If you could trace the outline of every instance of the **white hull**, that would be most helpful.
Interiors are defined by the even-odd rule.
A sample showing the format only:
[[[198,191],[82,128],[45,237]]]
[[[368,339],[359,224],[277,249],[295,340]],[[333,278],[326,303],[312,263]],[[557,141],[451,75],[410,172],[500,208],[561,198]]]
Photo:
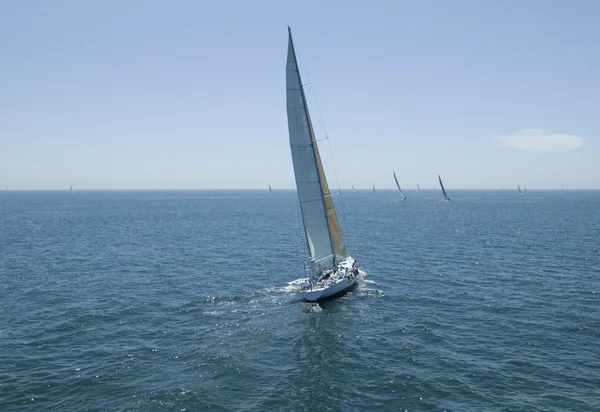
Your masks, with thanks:
[[[357,282],[357,277],[347,278],[339,280],[332,285],[321,288],[317,288],[310,290],[302,291],[301,294],[304,299],[310,301],[315,301],[324,299],[347,292],[355,286]]]
[[[340,295],[352,289],[357,283],[359,275],[365,276],[366,274],[359,269],[357,275],[352,274],[341,277],[334,276],[332,280],[313,283],[310,287],[302,288],[301,293],[304,300],[313,301],[321,300]],[[337,270],[352,270],[354,260],[350,255],[345,260],[338,265]]]

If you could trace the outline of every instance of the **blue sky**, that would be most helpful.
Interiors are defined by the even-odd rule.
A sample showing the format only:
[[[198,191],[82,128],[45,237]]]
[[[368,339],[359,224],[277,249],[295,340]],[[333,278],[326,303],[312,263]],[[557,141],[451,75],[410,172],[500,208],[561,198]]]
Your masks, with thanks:
[[[224,1],[220,2],[131,0],[125,1],[0,1],[0,184],[16,189],[141,189],[266,188],[294,188],[285,105],[285,70],[288,23],[292,28],[298,56],[305,70],[302,74],[318,139],[325,136],[315,96],[326,128],[341,186],[393,188],[392,169],[404,188],[434,186],[440,173],[448,189],[516,187],[541,188],[600,189],[600,175],[596,162],[600,155],[600,25],[600,2],[539,0],[457,1]],[[331,186],[336,186],[327,140],[320,143]]]

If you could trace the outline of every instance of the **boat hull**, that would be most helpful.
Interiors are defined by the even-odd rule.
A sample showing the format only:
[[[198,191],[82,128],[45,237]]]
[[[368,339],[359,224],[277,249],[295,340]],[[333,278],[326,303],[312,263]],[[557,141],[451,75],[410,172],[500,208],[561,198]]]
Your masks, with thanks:
[[[309,290],[303,291],[301,292],[302,298],[308,301],[315,301],[327,299],[339,296],[346,293],[356,286],[357,282],[356,276],[351,278],[346,278],[339,280],[335,283],[331,285],[324,288],[320,288]]]

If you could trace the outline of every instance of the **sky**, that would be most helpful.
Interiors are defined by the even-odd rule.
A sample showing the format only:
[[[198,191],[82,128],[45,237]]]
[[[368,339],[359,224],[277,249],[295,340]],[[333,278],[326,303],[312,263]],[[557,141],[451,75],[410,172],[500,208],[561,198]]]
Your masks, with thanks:
[[[526,186],[530,189],[600,189],[600,24],[600,1],[510,0],[273,1],[117,0],[90,1],[68,0],[8,0],[0,2],[0,185],[16,190],[121,189],[238,189],[295,189],[287,126],[285,88],[287,25],[291,26],[313,122],[331,187],[393,189],[393,170],[404,189],[434,187],[440,173],[447,189],[494,189]]]

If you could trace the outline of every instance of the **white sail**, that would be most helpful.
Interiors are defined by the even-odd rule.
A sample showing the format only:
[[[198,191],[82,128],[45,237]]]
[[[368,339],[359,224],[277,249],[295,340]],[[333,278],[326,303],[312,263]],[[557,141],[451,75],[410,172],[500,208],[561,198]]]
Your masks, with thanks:
[[[403,194],[403,193],[399,184],[397,178],[395,174],[395,171],[393,171],[393,174],[395,182],[400,193],[400,196],[402,200],[405,200],[406,198]]]
[[[310,117],[299,71],[290,28],[289,33],[288,52],[286,70],[287,111],[289,135],[296,184],[309,251],[311,258],[322,268],[330,268],[348,256],[337,218],[323,169]]]
[[[440,175],[438,175],[439,182],[443,193],[444,199],[447,201],[451,200],[450,199],[446,192],[441,179]]]

